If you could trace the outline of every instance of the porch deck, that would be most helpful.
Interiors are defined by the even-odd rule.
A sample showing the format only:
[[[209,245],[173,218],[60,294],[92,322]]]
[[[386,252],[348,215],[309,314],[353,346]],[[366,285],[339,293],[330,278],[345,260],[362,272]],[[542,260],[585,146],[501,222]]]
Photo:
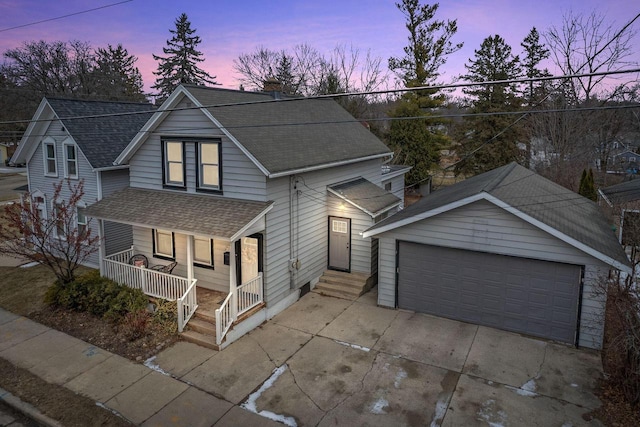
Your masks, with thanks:
[[[219,309],[221,305],[227,297],[228,293],[208,289],[200,287],[197,287],[196,294],[199,308],[197,309],[206,312],[215,313],[215,310]]]

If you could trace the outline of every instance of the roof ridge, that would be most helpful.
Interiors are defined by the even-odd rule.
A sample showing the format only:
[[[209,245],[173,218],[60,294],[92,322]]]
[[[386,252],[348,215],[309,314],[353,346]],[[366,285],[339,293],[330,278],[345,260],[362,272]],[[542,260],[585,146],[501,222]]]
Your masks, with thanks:
[[[80,102],[104,103],[121,104],[136,105],[145,106],[149,106],[153,107],[153,104],[149,102],[123,101],[125,100],[104,100],[96,99],[74,98],[69,97],[49,96],[45,96],[46,101],[53,100],[65,101]]]
[[[512,162],[495,170],[496,174],[496,177],[488,182],[482,189],[480,190],[489,193],[497,188],[511,173],[518,165],[516,162]]]

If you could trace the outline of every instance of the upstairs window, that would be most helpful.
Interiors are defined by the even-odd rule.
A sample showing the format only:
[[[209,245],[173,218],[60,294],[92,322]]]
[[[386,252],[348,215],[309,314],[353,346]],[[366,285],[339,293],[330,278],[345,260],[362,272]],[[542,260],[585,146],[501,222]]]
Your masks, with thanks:
[[[56,157],[55,142],[51,140],[43,142],[44,167],[44,174],[47,176],[52,176],[57,177]]]
[[[78,178],[78,171],[77,150],[76,146],[72,144],[64,144],[65,168],[65,178]]]
[[[164,141],[164,147],[163,151],[164,159],[164,167],[163,171],[164,179],[164,184],[167,186],[178,187],[185,188],[185,173],[184,150],[184,146],[182,142],[170,141]]]
[[[206,141],[197,143],[198,173],[198,188],[200,189],[221,191],[222,187],[221,183],[220,152],[221,145],[219,141]]]

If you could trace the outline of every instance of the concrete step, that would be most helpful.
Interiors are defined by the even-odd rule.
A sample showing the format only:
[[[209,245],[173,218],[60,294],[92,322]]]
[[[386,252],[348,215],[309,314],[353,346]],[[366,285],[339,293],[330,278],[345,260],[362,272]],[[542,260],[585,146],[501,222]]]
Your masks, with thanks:
[[[189,329],[203,334],[210,335],[216,336],[216,328],[215,324],[207,321],[200,318],[193,318],[188,322],[187,326]]]
[[[220,350],[219,346],[216,344],[216,340],[215,335],[203,334],[194,330],[187,330],[180,334],[181,338],[189,342],[208,348],[215,350]]]
[[[209,310],[205,310],[198,308],[195,313],[193,317],[199,319],[206,321],[215,325],[216,320],[215,315],[215,311]]]
[[[343,293],[347,295],[359,296],[363,293],[363,289],[364,285],[356,287],[349,285],[340,284],[332,283],[327,283],[322,279],[316,284],[315,289],[325,291],[335,292],[339,292]]]
[[[358,272],[345,272],[334,270],[325,270],[323,275],[327,277],[343,277],[347,278],[360,280],[364,282],[368,279],[369,275],[370,274]]]
[[[319,288],[317,286],[311,292],[317,293],[321,295],[333,297],[352,301],[356,300],[360,295],[349,294],[342,292],[338,291]]]
[[[358,279],[322,275],[319,282],[329,283],[327,284],[343,285],[346,287],[350,287],[355,289],[359,289],[363,288],[366,284],[366,280],[362,280]]]

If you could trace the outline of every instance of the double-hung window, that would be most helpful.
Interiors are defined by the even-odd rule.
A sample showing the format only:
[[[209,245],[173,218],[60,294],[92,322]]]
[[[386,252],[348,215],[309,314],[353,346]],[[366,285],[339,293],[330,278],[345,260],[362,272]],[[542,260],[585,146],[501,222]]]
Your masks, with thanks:
[[[55,203],[53,207],[53,212],[55,223],[55,227],[56,237],[60,239],[66,239],[66,225],[65,221],[66,213],[64,212],[64,208],[62,204]]]
[[[194,236],[193,240],[194,254],[194,264],[201,267],[214,268],[213,255],[213,240],[209,238],[206,238]]]
[[[45,176],[57,176],[56,157],[56,153],[55,142],[51,140],[46,140],[43,144],[44,168],[44,172]]]
[[[87,231],[87,219],[85,213],[85,208],[83,207],[77,207],[77,211],[76,215],[77,221],[78,236],[80,237],[85,235]]]
[[[75,145],[71,144],[64,144],[65,174],[65,178],[78,178],[78,170],[77,149]]]
[[[155,257],[160,258],[174,260],[175,258],[174,236],[173,232],[159,229],[153,229],[153,252]]]
[[[221,175],[221,145],[220,141],[199,141],[197,145],[198,171],[198,189],[220,191],[222,190]]]
[[[185,188],[185,173],[184,150],[184,144],[180,141],[176,141],[164,140],[163,145],[164,167],[163,171],[164,179],[164,185],[167,186]]]

